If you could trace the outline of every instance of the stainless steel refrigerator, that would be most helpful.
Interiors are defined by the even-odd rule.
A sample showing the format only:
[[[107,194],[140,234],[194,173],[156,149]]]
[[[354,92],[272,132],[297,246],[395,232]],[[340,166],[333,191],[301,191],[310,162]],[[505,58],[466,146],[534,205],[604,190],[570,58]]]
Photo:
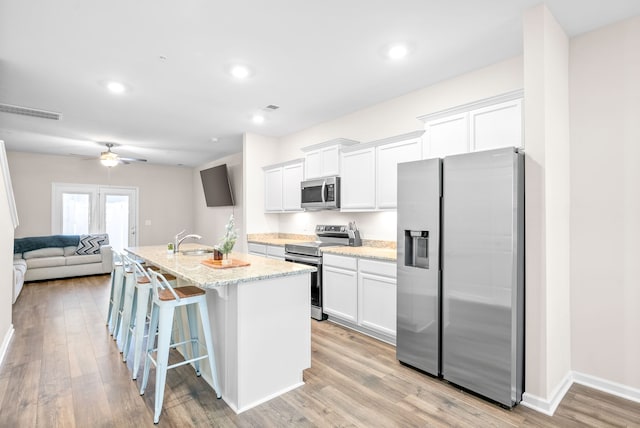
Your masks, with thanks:
[[[398,235],[397,358],[402,362],[486,397],[509,408],[521,400],[523,384],[524,272],[524,203],[523,156],[514,147],[398,164]]]

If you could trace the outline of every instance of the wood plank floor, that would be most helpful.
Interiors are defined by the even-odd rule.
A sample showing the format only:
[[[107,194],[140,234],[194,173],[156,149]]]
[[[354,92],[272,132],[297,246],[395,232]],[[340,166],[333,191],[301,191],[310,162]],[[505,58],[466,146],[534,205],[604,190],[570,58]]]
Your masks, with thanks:
[[[493,405],[443,382],[402,366],[395,358],[395,348],[360,334],[330,323],[310,320],[312,327],[312,367],[304,372],[305,385],[237,416],[222,400],[217,400],[211,388],[187,366],[172,370],[168,374],[164,404],[159,426],[168,427],[207,426],[236,427],[465,427],[496,426],[583,427],[640,426],[640,405],[578,385],[571,388],[553,417],[548,417],[519,405],[511,411]],[[144,397],[138,394],[139,382],[130,381],[129,367],[123,363],[115,343],[108,334],[105,326],[109,275],[28,283],[13,310],[15,333],[0,371],[0,427],[129,427],[152,426],[154,385],[151,381]]]

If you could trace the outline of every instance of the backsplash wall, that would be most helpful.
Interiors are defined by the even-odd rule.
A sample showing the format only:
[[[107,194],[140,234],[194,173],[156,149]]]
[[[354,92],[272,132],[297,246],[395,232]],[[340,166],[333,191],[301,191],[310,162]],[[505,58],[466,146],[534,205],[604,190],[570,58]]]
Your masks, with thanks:
[[[275,216],[279,216],[279,233],[313,234],[315,225],[318,224],[347,224],[351,221],[355,221],[363,239],[369,240],[396,241],[396,225],[397,213],[394,211],[370,212],[350,212],[328,211],[311,211],[307,212],[280,214],[270,214]]]

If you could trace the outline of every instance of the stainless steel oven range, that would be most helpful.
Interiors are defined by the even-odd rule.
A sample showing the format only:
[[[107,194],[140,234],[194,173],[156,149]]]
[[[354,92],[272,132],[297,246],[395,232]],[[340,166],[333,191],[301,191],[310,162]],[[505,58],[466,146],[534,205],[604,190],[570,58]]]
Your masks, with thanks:
[[[321,248],[329,246],[361,246],[361,239],[354,221],[348,225],[317,225],[315,228],[317,238],[316,241],[285,245],[285,260],[292,262],[310,265],[317,268],[317,272],[311,275],[311,317],[317,320],[323,320],[328,317],[323,313],[322,296],[322,255]]]

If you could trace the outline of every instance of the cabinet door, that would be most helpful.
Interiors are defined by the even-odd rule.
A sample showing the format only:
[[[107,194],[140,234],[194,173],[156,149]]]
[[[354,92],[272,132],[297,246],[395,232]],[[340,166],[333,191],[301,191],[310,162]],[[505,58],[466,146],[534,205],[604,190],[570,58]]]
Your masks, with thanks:
[[[334,146],[328,147],[321,149],[321,172],[322,176],[327,176],[340,175],[340,157],[339,146]]]
[[[307,179],[321,177],[322,175],[322,158],[320,150],[317,150],[306,153],[305,158],[305,176]]]
[[[425,128],[424,148],[423,155],[425,159],[469,152],[468,113],[462,113],[427,122]]]
[[[285,211],[301,211],[301,192],[300,183],[303,179],[303,163],[299,164],[289,165],[283,167],[283,183],[282,187],[283,191],[283,200],[282,204]]]
[[[265,171],[265,211],[282,211],[283,204],[282,191],[283,191],[282,184],[282,168],[276,168],[274,169]]]
[[[341,199],[341,209],[346,210],[373,210],[376,206],[375,184],[376,180],[375,155],[375,146],[367,149],[344,153],[342,154]]]
[[[422,143],[421,138],[416,139],[409,140],[380,146],[377,148],[378,152],[376,157],[377,161],[377,184],[376,188],[377,192],[377,207],[382,209],[387,208],[395,208],[397,205],[397,163],[420,160],[421,159]]]
[[[522,99],[515,100],[502,103],[471,111],[469,114],[471,147],[471,151],[476,151],[507,147],[522,147],[522,120],[521,111]]]
[[[323,293],[323,312],[331,316],[335,316],[357,324],[357,314],[358,310],[357,291],[358,286],[357,279],[357,271],[328,266],[325,264],[323,267],[323,277],[322,281]]]
[[[360,260],[358,276],[359,316],[359,325],[395,337],[396,333],[396,280],[395,275],[396,265],[392,263],[367,260]]]

